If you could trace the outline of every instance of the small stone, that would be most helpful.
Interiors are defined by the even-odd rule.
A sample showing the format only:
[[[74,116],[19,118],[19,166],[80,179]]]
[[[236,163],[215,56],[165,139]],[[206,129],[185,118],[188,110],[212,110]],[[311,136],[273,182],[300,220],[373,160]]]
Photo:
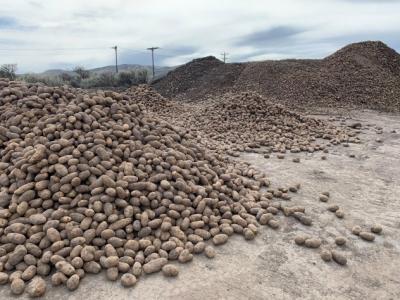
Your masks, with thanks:
[[[292,162],[296,163],[300,163],[300,158],[296,157],[297,158],[293,158],[292,161]]]

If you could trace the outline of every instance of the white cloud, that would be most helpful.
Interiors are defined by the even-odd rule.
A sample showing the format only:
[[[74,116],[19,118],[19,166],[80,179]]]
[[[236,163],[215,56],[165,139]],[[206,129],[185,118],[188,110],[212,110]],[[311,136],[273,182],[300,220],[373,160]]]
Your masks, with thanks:
[[[297,0],[264,1],[260,0],[234,1],[221,0],[217,1],[208,0],[196,1],[172,0],[167,1],[157,0],[140,1],[126,0],[109,1],[103,0],[71,0],[67,1],[55,0],[1,0],[0,13],[0,63],[18,63],[20,71],[42,71],[48,68],[71,66],[79,64],[89,67],[113,64],[113,51],[110,47],[117,44],[127,60],[120,63],[149,63],[144,57],[148,46],[160,46],[158,61],[164,64],[179,64],[196,57],[212,54],[218,56],[223,51],[228,51],[232,61],[255,59],[299,57],[321,57],[326,55],[347,43],[367,39],[381,39],[396,49],[400,49],[400,44],[396,39],[400,33],[400,1],[387,1],[327,0],[323,1]],[[246,37],[278,27],[300,29],[295,35],[282,38],[279,42],[266,40],[261,43],[245,45]],[[1,25],[1,17],[14,18],[17,25],[10,28]],[[179,48],[186,48],[179,53]]]

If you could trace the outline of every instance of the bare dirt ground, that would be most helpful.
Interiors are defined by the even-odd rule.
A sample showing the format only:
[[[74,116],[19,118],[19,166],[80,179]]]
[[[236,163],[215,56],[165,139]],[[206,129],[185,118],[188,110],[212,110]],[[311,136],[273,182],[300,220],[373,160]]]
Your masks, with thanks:
[[[198,257],[192,262],[180,267],[179,279],[166,279],[160,274],[142,277],[134,288],[128,289],[122,288],[119,282],[112,283],[106,280],[104,274],[85,278],[77,291],[70,293],[63,287],[49,289],[44,299],[238,299],[400,299],[400,117],[376,112],[353,113],[352,119],[345,122],[358,121],[362,123],[361,134],[363,144],[352,144],[348,147],[332,147],[325,160],[321,160],[322,153],[304,154],[286,154],[285,159],[279,160],[273,155],[267,160],[261,154],[245,153],[238,159],[247,161],[268,174],[274,187],[278,184],[287,186],[299,182],[302,187],[297,194],[293,194],[290,203],[304,205],[307,213],[313,217],[314,222],[311,227],[304,226],[291,218],[280,217],[282,227],[275,231],[266,227],[261,228],[257,238],[251,242],[244,241],[242,237],[235,236],[225,245],[217,248],[217,256],[211,260],[204,256]],[[334,237],[343,235],[349,242],[341,249],[349,259],[346,267],[340,266],[333,262],[326,263],[319,257],[319,251],[297,246],[293,240],[298,232],[305,232],[323,238],[322,248],[334,248]],[[354,225],[369,226],[377,222],[383,226],[383,233],[372,243],[364,241],[350,232]],[[339,219],[326,209],[329,204],[337,204],[345,210],[345,218]],[[7,286],[0,288],[0,299],[13,299]],[[331,195],[328,203],[319,202],[318,194],[328,190]],[[300,164],[292,162],[293,157],[300,157]],[[377,127],[382,127],[383,134],[379,134]]]

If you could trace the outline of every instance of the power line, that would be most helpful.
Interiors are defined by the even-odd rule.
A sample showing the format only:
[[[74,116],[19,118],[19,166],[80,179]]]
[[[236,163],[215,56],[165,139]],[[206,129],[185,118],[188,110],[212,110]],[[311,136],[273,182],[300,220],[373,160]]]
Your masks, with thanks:
[[[153,79],[155,75],[154,59],[154,50],[156,50],[160,48],[158,47],[149,47],[151,48],[147,48],[147,50],[150,50],[152,55],[152,69]]]

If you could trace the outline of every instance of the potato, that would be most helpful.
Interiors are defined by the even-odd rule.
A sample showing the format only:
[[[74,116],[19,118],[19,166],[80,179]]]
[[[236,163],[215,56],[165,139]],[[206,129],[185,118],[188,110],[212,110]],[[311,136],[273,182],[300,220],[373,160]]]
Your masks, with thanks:
[[[218,234],[214,236],[212,240],[213,240],[214,245],[221,245],[226,243],[228,239],[228,235],[224,234]]]
[[[57,272],[53,274],[51,278],[51,282],[53,286],[58,286],[65,283],[66,282],[68,278],[62,273],[61,272]]]
[[[352,228],[352,233],[355,235],[359,235],[362,230],[360,226],[357,225]]]
[[[377,224],[374,224],[371,228],[371,232],[372,232],[376,234],[380,234],[382,231],[383,230],[381,225]]]
[[[341,253],[335,250],[333,250],[331,251],[333,260],[337,263],[341,265],[345,265],[347,264],[347,260],[345,256]]]
[[[4,284],[8,283],[9,276],[8,274],[4,272],[0,272],[0,285],[4,285]]]
[[[340,236],[335,238],[335,242],[338,246],[342,246],[346,244],[347,240],[343,237]]]
[[[26,289],[27,292],[30,297],[40,297],[44,295],[46,291],[46,284],[44,280],[40,277],[39,276],[35,276],[28,285]]]
[[[339,209],[335,211],[335,213],[336,217],[340,218],[340,219],[344,217],[345,214],[343,210]]]
[[[375,237],[373,233],[365,231],[361,231],[359,234],[360,237],[365,240],[370,242],[374,241]]]
[[[179,271],[179,270],[176,266],[169,264],[162,266],[162,272],[164,276],[169,277],[176,277],[178,275]]]
[[[210,246],[206,246],[205,251],[204,250],[205,255],[209,258],[214,258],[216,254],[215,250],[214,248]]]
[[[111,281],[116,281],[118,279],[119,273],[118,268],[116,267],[111,267],[107,269],[106,274],[107,279]]]
[[[320,201],[323,202],[328,202],[329,198],[328,196],[324,195],[320,195],[319,198]]]
[[[157,272],[159,272],[163,266],[167,264],[168,260],[164,258],[158,258],[153,260],[143,265],[143,269],[144,273],[149,274]]]
[[[18,278],[15,278],[11,283],[10,287],[12,294],[17,295],[21,295],[25,290],[25,283],[22,279]],[[30,293],[29,295],[31,295]],[[40,287],[39,288],[40,290]]]
[[[131,287],[135,285],[137,281],[136,277],[132,274],[128,273],[122,275],[120,280],[123,287]]]
[[[179,262],[184,263],[191,261],[193,259],[193,255],[190,253],[188,249],[184,249],[179,255],[178,260]]]
[[[66,285],[68,289],[68,290],[72,291],[77,289],[79,285],[80,279],[79,275],[75,274],[74,274],[67,280]]]
[[[309,248],[319,248],[321,244],[322,243],[320,239],[316,238],[309,238],[305,240],[304,245]]]
[[[321,258],[325,261],[328,262],[332,260],[332,255],[331,251],[327,250],[322,250],[320,254]]]

